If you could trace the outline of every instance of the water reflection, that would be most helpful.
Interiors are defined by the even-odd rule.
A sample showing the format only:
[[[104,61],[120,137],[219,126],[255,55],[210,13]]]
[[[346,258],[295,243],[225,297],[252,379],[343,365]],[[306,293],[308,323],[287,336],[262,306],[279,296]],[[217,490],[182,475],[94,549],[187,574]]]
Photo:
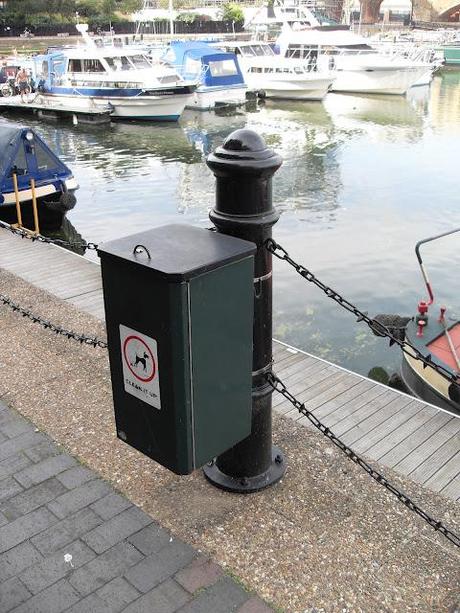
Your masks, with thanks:
[[[438,133],[448,132],[450,134],[460,132],[460,70],[444,69],[434,80],[431,87],[431,97],[430,118],[433,129]]]
[[[339,207],[338,197],[341,187],[340,169],[338,159],[341,144],[346,135],[340,135],[330,114],[321,103],[306,104],[299,102],[284,102],[266,101],[259,109],[248,117],[248,126],[261,134],[269,145],[282,155],[284,161],[274,183],[274,197],[278,208],[284,213],[294,213],[297,219],[312,223],[320,221],[328,222],[335,220],[335,211]]]
[[[337,94],[326,98],[325,105],[333,117],[338,128],[351,134],[361,134],[365,132],[370,139],[398,142],[402,140],[409,142],[414,142],[421,138],[423,134],[428,107],[429,96],[430,92],[429,87],[419,87],[411,90],[407,96],[373,96],[342,94]]]
[[[109,128],[58,126],[34,123],[37,129],[72,168],[81,186],[76,207],[68,218],[87,241],[99,242],[161,224],[182,221],[205,227],[209,225],[208,212],[214,201],[215,182],[204,160],[235,129],[246,127],[256,130],[283,156],[285,162],[274,178],[274,204],[283,212],[274,235],[300,261],[313,270],[319,277],[369,313],[387,312],[411,315],[424,291],[413,250],[416,240],[460,225],[458,201],[458,156],[457,133],[460,127],[460,72],[445,71],[436,76],[430,88],[414,88],[407,97],[327,95],[324,104],[267,101],[235,111],[220,113],[186,112],[178,125],[116,124]],[[375,377],[397,370],[400,354],[353,321],[355,320],[280,262],[275,262],[274,291],[274,335],[282,340],[367,375],[372,365],[380,365]],[[459,307],[453,275],[458,262],[454,239],[446,239],[445,243],[427,248],[426,260],[438,298],[452,307]]]
[[[54,229],[49,229],[42,233],[46,236],[53,239],[59,239],[74,244],[71,246],[64,246],[64,248],[80,255],[85,255],[86,251],[84,247],[75,246],[85,242],[82,236],[69,220],[65,217],[59,227]]]

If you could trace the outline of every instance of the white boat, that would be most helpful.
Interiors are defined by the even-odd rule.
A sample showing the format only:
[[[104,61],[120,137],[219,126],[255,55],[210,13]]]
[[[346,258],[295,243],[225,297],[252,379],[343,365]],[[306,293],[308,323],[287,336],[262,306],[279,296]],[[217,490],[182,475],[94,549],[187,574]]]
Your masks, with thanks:
[[[411,87],[430,85],[436,71],[440,69],[443,64],[443,60],[438,51],[434,48],[425,44],[419,44],[412,41],[399,42],[383,41],[376,41],[372,40],[372,47],[385,55],[392,57],[394,56],[403,57],[413,62],[417,62],[425,64],[427,68],[426,72]]]
[[[187,104],[187,108],[199,110],[206,110],[224,106],[239,106],[246,102],[247,87],[235,54],[227,52],[203,42],[197,41],[172,41],[162,56],[162,59],[170,64],[186,82],[198,83],[192,99]]]
[[[192,82],[186,83],[171,66],[158,60],[154,63],[141,49],[131,48],[97,46],[87,34],[87,24],[79,24],[77,27],[84,37],[85,45],[54,50],[44,55],[35,56],[34,60],[36,81],[40,92],[45,96],[55,98],[62,102],[74,105],[76,102],[86,108],[105,107],[109,104],[112,109],[111,116],[116,118],[156,120],[177,120],[192,97],[197,84]]]
[[[262,97],[281,99],[308,100],[322,100],[330,89],[334,79],[329,71],[319,71],[312,65],[302,60],[287,58],[277,55],[269,44],[257,41],[226,44],[225,48],[232,50],[237,56],[249,90],[257,92]]]
[[[364,93],[369,94],[405,94],[407,90],[428,74],[432,68],[428,62],[408,59],[395,54],[390,56],[380,53],[369,45],[369,41],[346,30],[312,28],[294,29],[285,23],[282,32],[277,42],[281,55],[285,57],[304,59],[314,63],[321,69],[334,69],[336,77],[332,86],[332,91]]]

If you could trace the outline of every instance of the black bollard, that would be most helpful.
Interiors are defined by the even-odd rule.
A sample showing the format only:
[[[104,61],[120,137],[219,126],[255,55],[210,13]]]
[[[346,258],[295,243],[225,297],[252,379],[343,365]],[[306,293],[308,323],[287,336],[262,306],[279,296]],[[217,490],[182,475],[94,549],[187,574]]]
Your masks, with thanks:
[[[265,378],[272,368],[272,257],[263,244],[272,234],[272,226],[279,220],[279,215],[272,205],[272,177],[282,163],[282,158],[267,146],[262,138],[252,130],[240,129],[229,135],[223,145],[207,158],[207,163],[216,177],[216,204],[209,216],[219,232],[251,241],[257,245],[255,260],[254,299],[252,413],[252,434],[204,468],[205,475],[210,482],[225,490],[241,493],[255,492],[271,485],[279,480],[285,472],[285,461],[281,450],[272,445],[272,389]]]

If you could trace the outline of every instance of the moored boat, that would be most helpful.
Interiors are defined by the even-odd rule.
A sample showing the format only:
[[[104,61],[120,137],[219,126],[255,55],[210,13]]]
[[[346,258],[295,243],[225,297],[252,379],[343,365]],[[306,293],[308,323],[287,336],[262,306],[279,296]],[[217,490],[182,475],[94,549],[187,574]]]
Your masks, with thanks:
[[[261,97],[298,100],[322,100],[332,86],[334,78],[328,70],[318,71],[317,67],[300,60],[282,57],[276,54],[269,44],[257,41],[226,44],[225,48],[233,51],[237,56],[249,90],[258,92]]]
[[[332,86],[332,91],[373,94],[388,94],[401,95],[431,72],[431,65],[427,62],[409,59],[396,55],[388,56],[372,48],[368,40],[343,29],[330,29],[312,28],[292,29],[288,24],[284,24],[283,30],[277,41],[281,54],[286,57],[301,58],[321,68],[333,69],[336,77]]]
[[[45,216],[62,219],[66,212],[74,206],[76,202],[74,192],[79,187],[71,171],[51,150],[35,131],[29,128],[5,122],[0,124],[0,218],[9,223],[17,222],[17,203],[24,218],[32,216],[31,207],[34,191],[40,216]]]
[[[245,103],[247,87],[235,54],[224,51],[202,42],[180,42],[172,41],[162,57],[165,62],[170,63],[186,82],[199,83],[191,99],[187,104],[187,108],[192,108],[198,110],[206,110],[221,106],[237,106]]]
[[[444,61],[446,65],[460,65],[460,42],[458,42],[443,46]]]
[[[460,415],[460,321],[448,315],[444,306],[440,306],[438,312],[432,313],[432,307],[435,301],[433,290],[421,257],[420,250],[421,246],[426,243],[460,231],[460,229],[455,229],[418,242],[416,246],[416,253],[428,293],[428,299],[419,302],[417,315],[410,319],[404,328],[404,338],[409,344],[403,354],[401,369],[401,377],[403,385],[411,394],[425,401]],[[426,360],[440,368],[442,372],[428,366],[422,361],[416,358],[415,348]]]
[[[193,82],[185,82],[172,67],[161,61],[153,62],[142,49],[117,47],[97,47],[93,40],[87,35],[87,24],[79,24],[78,29],[83,35],[86,44],[78,47],[57,49],[46,54],[34,57],[35,69],[35,79],[41,94],[73,105],[77,104],[90,108],[111,106],[112,111],[111,116],[115,118],[172,121],[177,121],[192,96],[197,84]]]

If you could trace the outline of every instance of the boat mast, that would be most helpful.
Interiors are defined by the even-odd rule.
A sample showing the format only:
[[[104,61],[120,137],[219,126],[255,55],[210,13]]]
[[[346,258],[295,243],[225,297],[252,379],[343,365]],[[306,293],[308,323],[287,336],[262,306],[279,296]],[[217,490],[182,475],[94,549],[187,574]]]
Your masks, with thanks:
[[[173,37],[174,33],[174,25],[173,6],[173,0],[169,0],[169,8],[168,6],[169,11],[170,29],[170,34],[171,38]]]

